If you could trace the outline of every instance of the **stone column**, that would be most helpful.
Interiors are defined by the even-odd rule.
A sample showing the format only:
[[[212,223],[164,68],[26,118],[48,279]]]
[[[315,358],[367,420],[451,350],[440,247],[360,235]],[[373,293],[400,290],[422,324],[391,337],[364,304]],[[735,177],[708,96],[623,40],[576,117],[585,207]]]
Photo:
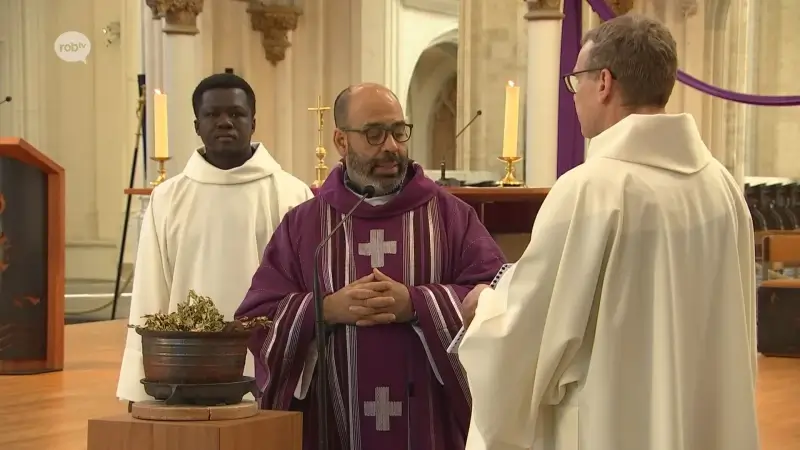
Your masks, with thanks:
[[[171,159],[167,165],[167,176],[172,176],[182,171],[191,154],[201,143],[194,130],[194,115],[191,102],[191,96],[197,84],[204,76],[202,55],[198,53],[199,46],[196,41],[200,39],[197,18],[203,10],[204,0],[145,0],[152,10],[153,16],[161,20],[161,58],[157,60],[161,63],[159,84],[161,89],[168,97],[168,120],[169,146]]]
[[[525,142],[525,181],[529,187],[549,187],[553,185],[557,176],[558,108],[559,83],[561,82],[559,70],[563,12],[561,0],[527,0],[528,11],[524,18],[528,21],[528,57]]]
[[[757,38],[759,33],[759,10],[754,1],[745,1],[744,6],[744,11],[740,12],[744,19],[740,23],[744,22],[745,26],[743,51],[745,63],[742,69],[744,74],[743,79],[742,92],[757,92],[758,56]],[[755,175],[755,169],[758,165],[755,157],[757,140],[756,135],[757,131],[755,117],[755,106],[741,105],[740,124],[742,131],[742,138],[737,146],[737,164],[734,175],[743,188],[745,177]]]
[[[155,89],[162,89],[160,82],[161,74],[161,45],[158,39],[161,35],[160,29],[161,25],[157,18],[153,14],[149,6],[143,3],[142,6],[142,30],[143,36],[142,40],[144,49],[143,54],[146,89],[146,103],[145,108],[146,120],[143,126],[146,131],[145,136],[145,148],[148,153],[147,157],[152,156],[154,145],[153,131],[154,129],[153,114],[153,93]],[[153,174],[152,165],[148,161],[147,166],[147,173],[148,177]],[[148,178],[147,182],[152,181]]]
[[[457,130],[461,130],[480,109],[483,113],[456,142],[456,170],[472,172],[469,177],[483,180],[498,179],[504,174],[504,165],[497,158],[502,152],[505,100],[505,89],[510,80],[521,87],[521,96],[525,91],[525,66],[528,56],[526,41],[526,24],[522,17],[525,10],[525,3],[512,1],[465,0],[460,2],[458,40]],[[522,147],[524,138],[520,132],[518,154],[523,155]],[[539,55],[538,50],[533,53],[538,61]],[[524,108],[521,104],[521,116]]]

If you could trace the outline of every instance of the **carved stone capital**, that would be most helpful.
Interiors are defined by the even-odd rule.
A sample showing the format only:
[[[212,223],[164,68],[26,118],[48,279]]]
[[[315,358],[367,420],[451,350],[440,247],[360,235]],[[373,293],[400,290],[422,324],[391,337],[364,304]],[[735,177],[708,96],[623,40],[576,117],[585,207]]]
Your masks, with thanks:
[[[526,0],[528,10],[524,17],[525,19],[530,21],[543,20],[562,20],[564,16],[562,12],[561,0]]]
[[[626,14],[632,10],[634,6],[634,0],[604,0],[608,5],[617,16]]]
[[[697,0],[680,0],[681,10],[685,18],[687,18],[697,14],[699,5]]]
[[[266,5],[259,1],[251,1],[247,10],[251,18],[251,25],[253,30],[261,33],[261,40],[266,59],[274,65],[285,59],[287,49],[292,46],[289,37],[289,32],[297,29],[299,18],[303,12],[299,7],[280,5]]]
[[[164,32],[168,34],[184,34],[195,35],[200,32],[197,27],[197,18],[203,10],[204,4],[204,0],[145,0],[146,5],[150,8],[154,19],[159,20],[163,18],[165,22]]]

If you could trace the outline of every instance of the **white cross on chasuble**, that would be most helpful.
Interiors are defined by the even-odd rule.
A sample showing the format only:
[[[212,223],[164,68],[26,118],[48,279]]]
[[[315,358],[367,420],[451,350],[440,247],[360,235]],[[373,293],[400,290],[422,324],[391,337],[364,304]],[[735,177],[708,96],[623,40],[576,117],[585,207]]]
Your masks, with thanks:
[[[371,268],[382,268],[385,264],[385,254],[397,254],[397,241],[384,241],[385,230],[381,229],[374,229],[370,231],[370,242],[358,244],[358,254],[362,256],[369,256],[371,261]]]
[[[377,431],[390,431],[390,421],[391,417],[398,417],[402,415],[402,403],[397,401],[390,401],[390,387],[375,387],[375,401],[368,401],[364,402],[364,414],[368,417],[375,417]]]

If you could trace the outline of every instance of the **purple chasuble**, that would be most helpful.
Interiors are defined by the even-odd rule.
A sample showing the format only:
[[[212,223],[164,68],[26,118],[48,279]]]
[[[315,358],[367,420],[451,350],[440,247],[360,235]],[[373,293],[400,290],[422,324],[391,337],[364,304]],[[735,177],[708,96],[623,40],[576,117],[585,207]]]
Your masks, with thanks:
[[[471,401],[465,374],[456,356],[445,351],[462,325],[459,304],[475,284],[489,284],[506,259],[471,207],[428,180],[419,166],[412,164],[403,188],[389,203],[375,207],[364,202],[322,250],[320,275],[323,295],[327,295],[372,272],[373,267],[408,287],[417,319],[413,322],[368,327],[332,326],[328,342],[329,374],[329,444],[332,450],[463,450],[470,418]],[[256,356],[256,375],[262,394],[260,402],[263,409],[296,410],[303,412],[304,450],[317,449],[317,421],[315,376],[305,395],[295,396],[302,372],[314,370],[307,357],[315,351],[315,314],[311,290],[315,248],[359,198],[344,186],[343,166],[333,169],[316,198],[299,205],[285,216],[272,238],[237,316],[269,316],[275,324],[254,337],[250,348]]]

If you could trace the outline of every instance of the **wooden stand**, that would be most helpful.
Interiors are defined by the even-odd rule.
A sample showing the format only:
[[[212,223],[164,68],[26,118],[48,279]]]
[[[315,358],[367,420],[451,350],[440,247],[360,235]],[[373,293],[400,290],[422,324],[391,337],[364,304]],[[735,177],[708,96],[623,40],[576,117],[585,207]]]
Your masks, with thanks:
[[[0,233],[0,275],[2,282],[0,293],[0,375],[33,374],[63,370],[64,356],[65,223],[65,176],[64,169],[24,140],[16,138],[0,138],[0,219],[2,226]]]
[[[257,415],[249,418],[235,420],[203,421],[155,421],[135,419],[128,414],[89,421],[87,450],[118,450],[122,449],[153,450],[302,450],[302,415],[297,412],[269,411],[260,411]]]
[[[137,419],[163,421],[209,421],[242,419],[252,417],[258,414],[258,407],[255,401],[244,401],[240,404],[220,406],[167,405],[161,401],[146,401],[134,403],[131,410],[132,417]]]

